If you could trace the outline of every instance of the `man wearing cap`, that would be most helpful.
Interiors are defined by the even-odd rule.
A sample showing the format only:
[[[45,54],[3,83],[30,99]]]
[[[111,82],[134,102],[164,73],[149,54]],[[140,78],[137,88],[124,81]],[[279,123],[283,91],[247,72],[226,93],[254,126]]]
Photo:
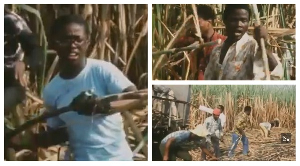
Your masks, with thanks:
[[[217,108],[213,110],[213,115],[205,119],[205,120],[204,124],[208,132],[207,147],[209,150],[209,146],[211,142],[212,144],[214,149],[215,155],[218,159],[220,156],[220,151],[219,144],[219,140],[223,141],[223,133],[222,129],[221,120],[219,117],[221,113],[221,110]],[[205,160],[206,158],[206,154],[204,153],[202,153],[202,160]]]
[[[224,106],[222,105],[218,105],[217,108],[221,110],[221,114],[220,114],[219,118],[221,121],[222,128],[224,129],[224,127],[226,123],[226,115],[224,113]],[[213,114],[213,109],[203,106],[200,106],[199,109],[201,111],[207,112],[208,113]]]
[[[189,130],[191,131],[184,130],[178,131],[171,133],[168,135],[162,140],[159,148],[164,161],[176,161],[176,157],[183,159],[185,161],[190,161],[192,160],[192,156],[190,155],[188,151],[182,148],[181,145],[186,142],[195,141],[200,144],[200,147],[203,152],[207,155],[211,157],[211,160],[216,160],[216,156],[215,158],[212,153],[211,154],[205,146],[206,138],[208,134],[208,132],[205,127],[206,126],[200,125],[199,125],[193,130]]]
[[[246,106],[244,109],[244,111],[239,114],[235,120],[234,125],[234,131],[232,134],[232,145],[230,150],[229,151],[229,157],[233,157],[234,156],[234,152],[237,146],[240,138],[243,144],[243,154],[246,155],[248,154],[249,150],[248,139],[245,134],[245,131],[244,131],[246,128],[250,123],[250,118],[249,116],[251,112],[251,108],[250,106]]]

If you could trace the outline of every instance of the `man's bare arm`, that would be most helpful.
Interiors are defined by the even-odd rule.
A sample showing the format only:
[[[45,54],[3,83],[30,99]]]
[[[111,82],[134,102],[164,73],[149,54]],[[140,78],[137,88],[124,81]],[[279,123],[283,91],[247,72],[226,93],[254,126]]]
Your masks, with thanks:
[[[166,143],[165,146],[165,150],[163,155],[166,156],[170,155],[169,154],[169,152],[171,145],[175,140],[175,138],[173,137],[171,138],[169,138]]]

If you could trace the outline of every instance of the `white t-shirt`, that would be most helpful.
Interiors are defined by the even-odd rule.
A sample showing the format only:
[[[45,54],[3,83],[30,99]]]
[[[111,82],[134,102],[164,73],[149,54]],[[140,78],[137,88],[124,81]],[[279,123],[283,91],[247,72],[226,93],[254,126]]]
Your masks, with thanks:
[[[52,128],[55,129],[66,125],[69,136],[70,149],[72,150],[76,161],[132,161],[133,154],[125,137],[125,133],[123,129],[123,121],[120,113],[108,116],[97,115],[89,116],[80,115],[73,111],[69,111],[58,116],[47,119],[47,125]],[[120,93],[126,88],[133,85],[116,66],[108,62],[94,59],[87,59],[87,63],[84,69],[81,71],[79,75],[72,79],[66,80],[57,75],[52,79],[50,83],[46,85],[43,95],[45,105],[51,108],[59,109],[69,105],[75,97],[83,91],[89,90],[93,89],[95,94],[100,97]]]
[[[264,127],[268,130],[272,129],[271,128],[271,124],[268,122],[264,122],[259,124]]]

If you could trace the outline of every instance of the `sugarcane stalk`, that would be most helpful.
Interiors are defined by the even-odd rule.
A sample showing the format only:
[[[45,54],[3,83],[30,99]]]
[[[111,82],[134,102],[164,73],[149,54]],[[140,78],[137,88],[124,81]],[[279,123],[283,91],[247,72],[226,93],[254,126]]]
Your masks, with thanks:
[[[201,31],[199,23],[197,9],[195,4],[190,5],[192,6],[193,11],[195,18],[194,16],[194,21],[197,33],[196,36],[200,37],[199,38],[200,44],[202,44],[204,42],[202,38]]]
[[[172,39],[168,44],[166,48],[167,49],[169,49],[174,45],[175,41],[178,37],[180,33],[184,30],[185,26],[188,22],[189,20],[193,18],[193,17],[191,14],[184,22],[181,26],[177,31],[175,35]],[[152,74],[152,78],[155,79],[155,77],[154,77],[158,68],[161,64],[165,56],[165,54],[163,54],[163,55],[159,57],[159,58],[155,64],[153,68]]]
[[[145,143],[148,139],[148,134],[145,136],[144,137],[142,141],[140,141],[140,142],[133,152],[134,157],[143,147],[144,147],[146,143]]]
[[[170,99],[156,96],[152,96],[152,98],[166,101],[172,101],[178,103],[187,104],[192,106],[196,108],[198,108],[198,106],[189,102],[175,99]]]
[[[120,112],[130,109],[140,108],[142,104],[146,105],[147,104],[146,99],[147,101],[147,94],[145,93],[146,89],[145,90],[130,92],[113,95],[110,95],[104,98],[96,100],[100,103],[104,101],[107,101],[111,103],[111,110],[105,115],[109,115]],[[68,112],[74,110],[69,106],[50,112],[46,112],[39,116],[33,119],[28,121],[20,126],[14,130],[10,132],[5,134],[5,139],[9,140],[13,137],[30,127],[49,118],[57,116],[63,113]]]
[[[177,48],[175,48],[167,50],[160,51],[152,53],[153,56],[156,55],[166,54],[175,53],[183,51],[189,51],[195,49],[211,46],[218,44],[221,44],[221,39],[217,39],[219,40],[203,43],[204,44],[199,44],[197,41],[197,43],[192,45],[192,46]]]
[[[123,114],[123,115],[125,119],[128,123],[132,130],[135,136],[139,142],[143,141],[143,137],[141,132],[137,126],[135,124],[132,118],[132,116],[128,111],[124,111]],[[146,146],[142,146],[142,151],[147,157],[148,155],[148,150]]]
[[[260,46],[262,51],[262,55],[264,63],[265,72],[266,76],[266,80],[270,80],[270,76],[269,67],[268,61],[267,54],[265,46],[265,42],[263,38],[261,38],[260,41]],[[260,20],[258,12],[257,6],[256,4],[252,4],[253,10],[255,15],[256,21],[256,23],[259,27],[260,23]]]

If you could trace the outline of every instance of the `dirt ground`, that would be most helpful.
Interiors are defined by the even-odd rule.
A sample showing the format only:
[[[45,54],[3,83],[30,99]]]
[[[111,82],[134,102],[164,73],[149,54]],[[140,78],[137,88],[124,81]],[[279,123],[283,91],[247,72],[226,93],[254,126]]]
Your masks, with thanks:
[[[266,139],[261,138],[261,133],[259,129],[246,130],[246,134],[249,140],[249,148],[250,152],[248,156],[244,156],[242,153],[242,142],[240,141],[236,150],[235,151],[235,156],[231,160],[228,156],[228,152],[231,146],[231,136],[230,132],[226,132],[224,136],[224,143],[220,142],[221,155],[220,160],[223,161],[296,161],[296,144],[295,135],[296,129],[276,128],[272,128],[271,131],[270,137]],[[292,133],[292,138],[291,143],[287,144],[281,144],[280,139],[280,133]],[[199,148],[190,151],[194,161],[201,161],[201,150]]]

